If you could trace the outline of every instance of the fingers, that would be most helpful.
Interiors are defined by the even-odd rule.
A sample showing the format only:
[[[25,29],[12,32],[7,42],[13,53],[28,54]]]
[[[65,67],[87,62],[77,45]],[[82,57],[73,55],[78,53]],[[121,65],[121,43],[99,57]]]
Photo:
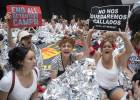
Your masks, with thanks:
[[[137,82],[133,82],[134,90],[137,90],[139,87],[139,80],[135,81]]]
[[[131,90],[129,90],[128,93],[128,97],[129,99],[127,100],[134,100],[133,95]]]
[[[9,12],[7,12],[4,18],[6,19],[4,20],[10,20],[11,18],[11,13]]]
[[[88,33],[91,34],[95,33],[96,31],[96,29],[92,28],[94,29],[89,29]]]

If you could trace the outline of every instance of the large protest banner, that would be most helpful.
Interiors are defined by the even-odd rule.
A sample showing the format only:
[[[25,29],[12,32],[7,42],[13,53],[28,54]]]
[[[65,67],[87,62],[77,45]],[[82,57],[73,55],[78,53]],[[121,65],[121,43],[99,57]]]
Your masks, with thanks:
[[[123,31],[125,30],[127,21],[128,19],[128,15],[130,7],[127,5],[112,5],[108,6],[96,7],[98,6],[94,7],[92,7],[90,15],[90,26],[94,26],[95,29],[103,30],[114,31],[118,31],[119,29],[119,28]]]
[[[39,6],[35,6],[21,5],[7,5],[7,12],[10,13],[11,13],[11,20],[9,20],[8,25],[9,23],[9,27],[13,28],[22,27],[31,27],[38,26],[42,25],[42,14],[41,10]]]

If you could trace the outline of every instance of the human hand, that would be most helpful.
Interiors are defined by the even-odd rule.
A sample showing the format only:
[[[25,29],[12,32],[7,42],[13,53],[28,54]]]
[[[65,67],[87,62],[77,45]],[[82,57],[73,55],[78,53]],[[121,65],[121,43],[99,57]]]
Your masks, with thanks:
[[[128,30],[125,30],[125,32],[122,32],[120,28],[119,31],[120,32],[115,32],[116,37],[120,36],[121,37],[127,37]]]
[[[4,20],[5,18],[6,22],[12,18],[11,16],[13,15],[9,12],[7,12],[5,16],[4,15]]]
[[[136,94],[136,96],[140,98],[140,91],[139,80],[135,81],[137,82],[133,82],[134,94]]]
[[[88,33],[91,34],[95,33],[96,31],[96,29],[92,28],[93,29],[89,29]]]
[[[131,90],[129,90],[128,93],[128,100],[134,100],[134,97]]]

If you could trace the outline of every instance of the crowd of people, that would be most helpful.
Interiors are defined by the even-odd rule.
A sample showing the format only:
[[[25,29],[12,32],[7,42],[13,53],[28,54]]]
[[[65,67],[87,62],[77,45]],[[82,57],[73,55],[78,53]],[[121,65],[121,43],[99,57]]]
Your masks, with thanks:
[[[89,20],[79,20],[73,19],[69,22],[61,16],[58,19],[58,16],[53,16],[51,20],[47,21],[43,20],[42,26],[33,28],[30,31],[30,28],[19,28],[16,36],[16,40],[15,42],[12,36],[14,29],[9,28],[7,21],[11,19],[11,14],[7,13],[5,17],[6,22],[0,22],[2,30],[0,34],[0,96],[1,100],[36,100],[39,96],[37,85],[41,79],[42,73],[42,68],[43,60],[41,52],[41,48],[40,48],[33,42],[32,37],[39,34],[37,30],[43,30],[50,34],[56,35],[57,34],[63,34],[63,36],[59,41],[55,41],[58,46],[59,46],[60,54],[54,57],[51,62],[50,76],[49,76],[51,80],[55,79],[59,76],[65,73],[66,68],[72,64],[76,61],[86,58],[90,58],[95,60],[96,70],[96,76],[99,86],[106,94],[108,99],[113,100],[126,100],[126,98],[129,100],[140,100],[140,82],[139,84],[140,78],[140,18],[139,20],[140,12],[140,7],[136,7],[132,12],[128,22],[129,30],[130,31],[122,32],[99,31],[93,28],[90,30],[88,26]],[[132,87],[124,88],[123,84],[120,80],[119,76],[120,72],[128,78],[132,85]],[[117,41],[118,37],[122,39],[121,43],[124,47],[122,51],[118,49],[120,45],[116,45],[121,41]],[[128,35],[129,32],[131,32],[131,41],[129,40]],[[118,50],[116,54],[114,54],[115,49]]]

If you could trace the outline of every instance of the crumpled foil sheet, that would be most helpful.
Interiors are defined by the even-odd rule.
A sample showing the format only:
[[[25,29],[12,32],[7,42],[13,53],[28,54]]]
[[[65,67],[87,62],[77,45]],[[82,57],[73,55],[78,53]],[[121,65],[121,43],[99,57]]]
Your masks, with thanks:
[[[95,65],[95,61],[93,61],[93,59],[86,58],[86,59],[80,61],[76,61],[75,63],[70,66],[67,66],[65,73],[53,80],[49,83],[47,89],[44,94],[43,96],[45,100],[101,100],[101,93],[98,85],[96,80]]]
[[[106,95],[104,91],[100,89],[98,84],[96,80],[95,62],[93,59],[87,58],[80,61],[77,61],[73,64],[71,66],[67,66],[66,71],[65,73],[53,80],[48,84],[47,89],[43,95],[44,100],[109,100]],[[122,72],[120,72],[119,77],[119,79],[121,83],[121,85],[123,85],[124,90],[127,90],[131,88],[131,81],[127,78],[129,77],[125,76]]]

